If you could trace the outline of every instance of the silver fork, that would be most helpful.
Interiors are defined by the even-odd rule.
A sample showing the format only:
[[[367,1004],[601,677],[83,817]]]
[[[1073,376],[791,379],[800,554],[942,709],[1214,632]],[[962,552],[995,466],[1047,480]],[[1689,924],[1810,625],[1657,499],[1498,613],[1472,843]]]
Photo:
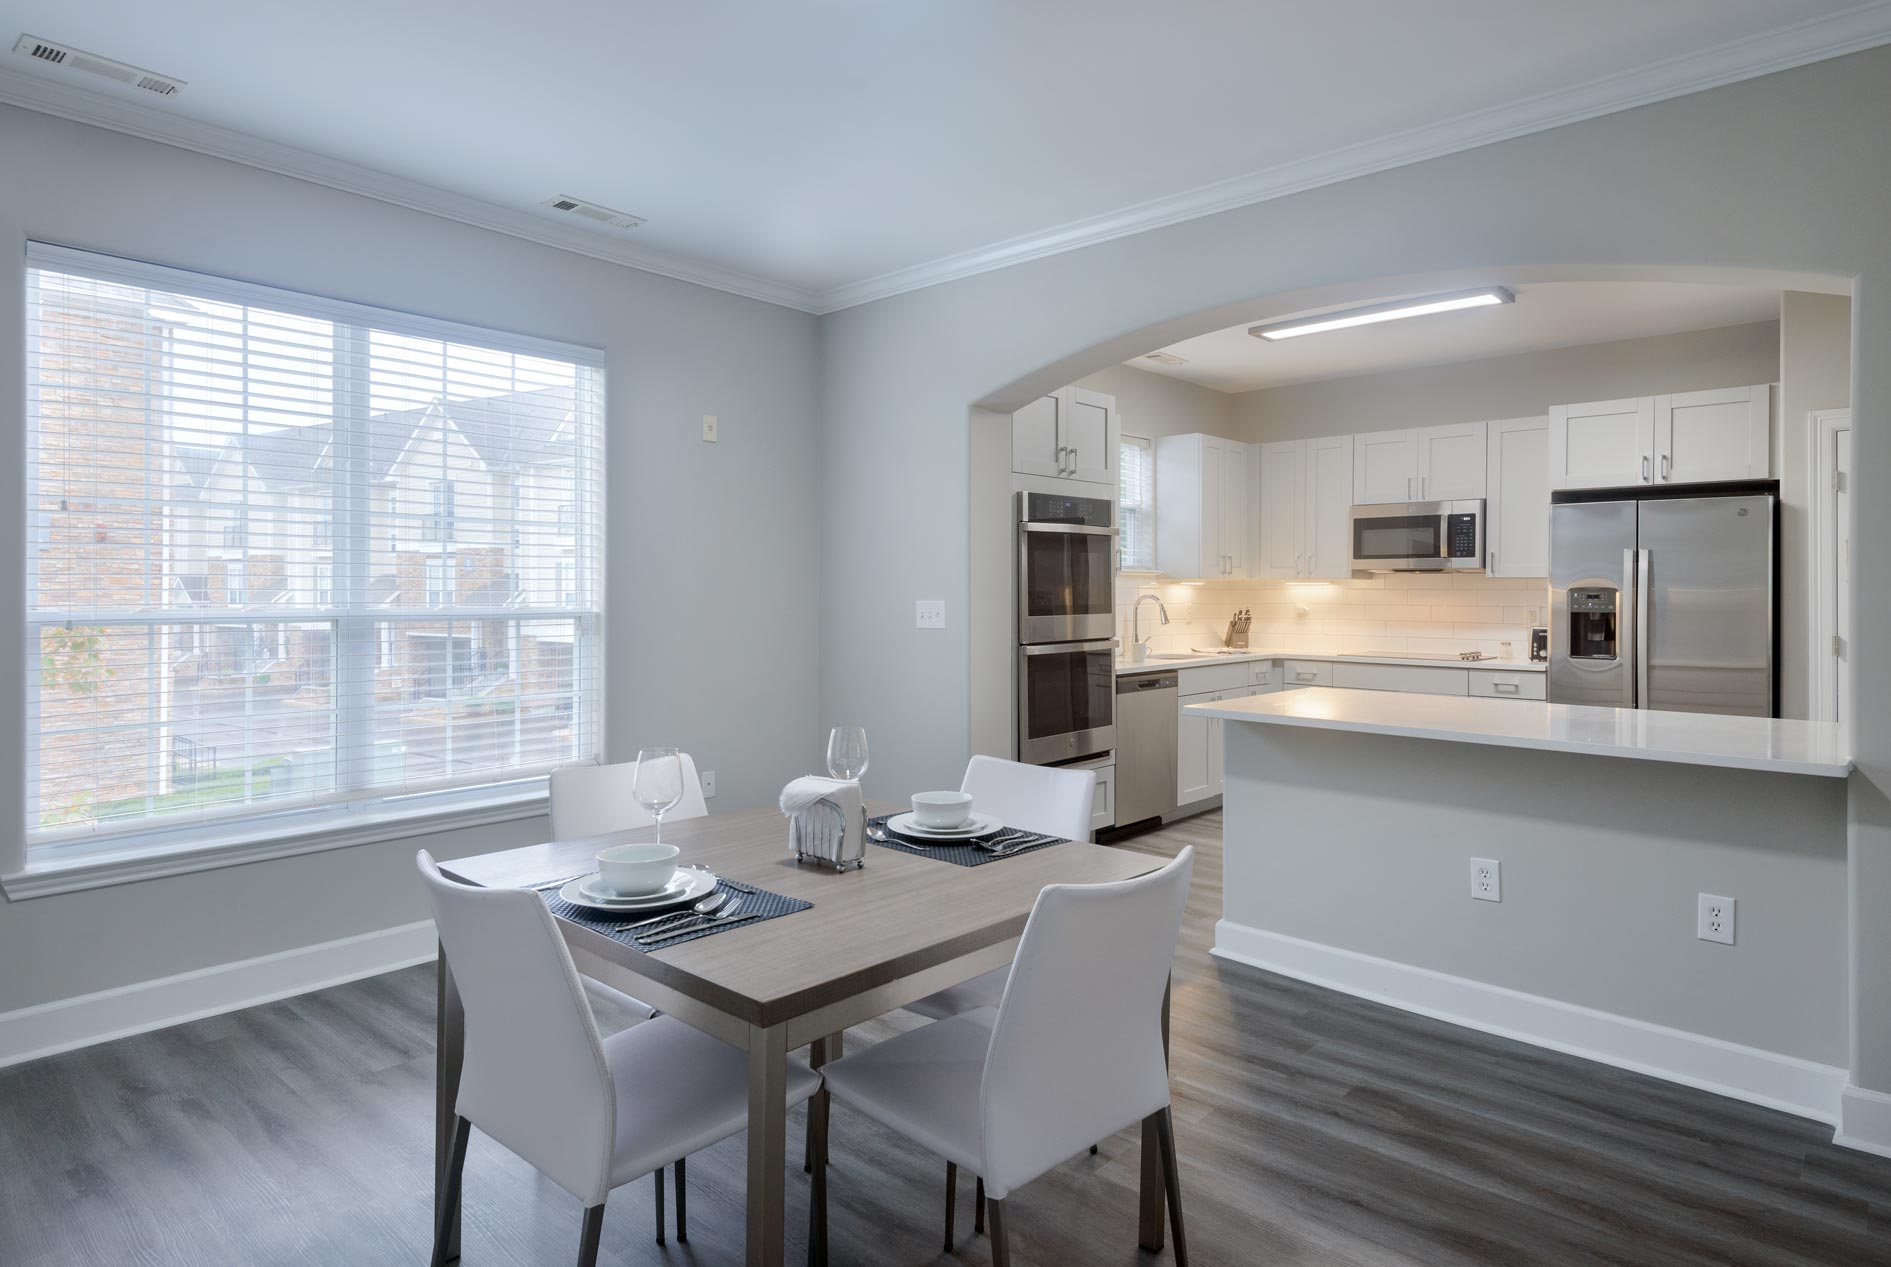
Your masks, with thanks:
[[[637,942],[657,941],[725,922],[734,918],[746,901],[745,897],[738,895],[711,914],[660,927],[638,936]]]

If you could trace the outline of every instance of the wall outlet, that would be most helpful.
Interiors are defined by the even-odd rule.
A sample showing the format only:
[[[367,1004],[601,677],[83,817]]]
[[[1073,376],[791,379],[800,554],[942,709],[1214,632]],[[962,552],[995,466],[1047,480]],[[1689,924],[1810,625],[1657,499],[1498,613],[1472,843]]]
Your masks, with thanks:
[[[714,415],[703,415],[702,420],[702,437],[705,442],[716,443],[718,439],[718,418]]]
[[[942,629],[946,628],[945,613],[945,602],[941,600],[915,600],[915,620],[917,629]]]
[[[715,798],[716,794],[716,776],[714,771],[701,771],[699,775],[700,784],[705,799]]]
[[[1737,902],[1735,898],[1702,893],[1697,896],[1697,939],[1731,945],[1735,943]]]
[[[1471,895],[1474,899],[1495,902],[1501,901],[1501,873],[1499,860],[1472,858],[1470,862]]]

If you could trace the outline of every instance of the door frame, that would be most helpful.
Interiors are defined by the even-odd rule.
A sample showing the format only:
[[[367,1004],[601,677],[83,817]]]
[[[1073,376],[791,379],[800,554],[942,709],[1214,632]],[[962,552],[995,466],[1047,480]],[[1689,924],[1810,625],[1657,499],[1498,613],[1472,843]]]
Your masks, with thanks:
[[[1837,541],[1832,515],[1834,491],[1832,473],[1836,467],[1836,435],[1851,430],[1851,410],[1844,408],[1808,412],[1813,525],[1811,536],[1812,560],[1811,648],[1810,719],[1817,721],[1837,721],[1833,700],[1837,684],[1837,665],[1830,651],[1833,638],[1841,632],[1835,628]]]

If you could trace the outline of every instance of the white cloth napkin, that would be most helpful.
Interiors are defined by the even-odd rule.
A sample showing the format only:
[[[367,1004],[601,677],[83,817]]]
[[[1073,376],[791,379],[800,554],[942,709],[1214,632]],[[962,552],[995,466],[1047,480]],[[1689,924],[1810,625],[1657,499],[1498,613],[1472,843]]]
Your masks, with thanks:
[[[864,855],[864,803],[859,782],[803,775],[787,784],[781,793],[780,808],[790,821],[790,846],[792,851],[834,861],[850,860]]]

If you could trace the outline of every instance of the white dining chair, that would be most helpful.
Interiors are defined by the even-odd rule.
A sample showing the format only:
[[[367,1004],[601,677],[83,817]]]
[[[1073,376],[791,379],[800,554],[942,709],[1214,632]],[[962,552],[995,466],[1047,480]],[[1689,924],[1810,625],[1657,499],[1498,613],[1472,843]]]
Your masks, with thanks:
[[[1143,1120],[1158,1133],[1168,1213],[1178,1267],[1187,1260],[1161,1012],[1192,873],[1192,849],[1154,873],[1116,884],[1048,886],[1040,894],[1027,923],[1001,1003],[922,1026],[823,1067],[824,1084],[809,1112],[815,1139],[810,1258],[824,1264],[827,1226],[825,1166],[829,1148],[829,1101],[836,1098],[947,1160],[946,1249],[951,1250],[958,1167],[978,1175],[989,1216],[994,1267],[1008,1267],[1007,1202],[1013,1192],[1097,1140]]]
[[[445,1257],[447,1228],[458,1212],[470,1129],[478,1127],[584,1203],[578,1267],[595,1267],[606,1199],[610,1191],[650,1173],[655,1175],[657,1241],[663,1242],[663,1166],[676,1162],[678,1241],[686,1240],[684,1158],[745,1129],[748,1115],[748,1073],[745,1053],[670,1017],[656,1017],[602,1040],[568,950],[543,901],[535,891],[462,885],[444,877],[426,851],[416,855],[438,933],[464,1008],[464,1057],[432,1261],[440,1267]],[[789,1060],[786,1095],[789,1106],[808,1100],[821,1079],[802,1062]]]
[[[1089,842],[1096,784],[1095,771],[1031,765],[984,755],[973,755],[968,764],[960,790],[972,794],[976,811],[994,815],[1008,827]],[[997,1007],[1010,967],[1003,967],[947,988],[907,1005],[907,1010],[932,1019],[942,1019],[979,1007]]]
[[[550,817],[553,839],[562,841],[651,826],[655,821],[636,800],[633,787],[636,762],[608,764],[576,764],[553,770],[549,780]],[[707,810],[697,769],[690,754],[680,754],[684,789],[683,801],[665,815],[666,822],[706,816]],[[656,1015],[656,1009],[643,1001],[597,981],[589,981],[590,989],[641,1019]]]

